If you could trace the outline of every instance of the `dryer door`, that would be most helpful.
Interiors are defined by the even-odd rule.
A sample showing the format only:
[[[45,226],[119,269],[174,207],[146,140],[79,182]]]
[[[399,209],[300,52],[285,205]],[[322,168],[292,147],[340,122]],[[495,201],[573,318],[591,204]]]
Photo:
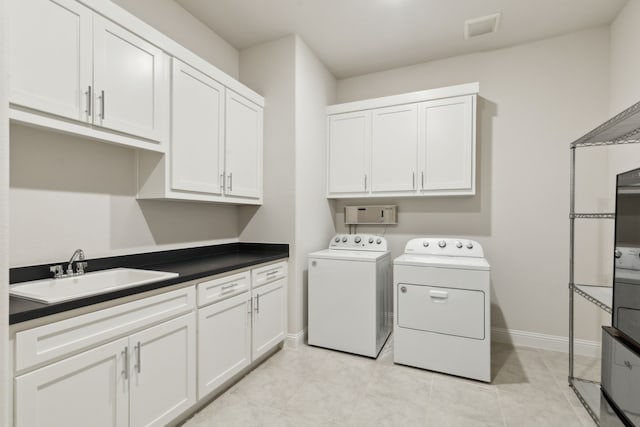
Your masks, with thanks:
[[[485,293],[481,291],[400,283],[396,287],[397,303],[397,319],[399,327],[482,340],[485,336],[484,321]]]

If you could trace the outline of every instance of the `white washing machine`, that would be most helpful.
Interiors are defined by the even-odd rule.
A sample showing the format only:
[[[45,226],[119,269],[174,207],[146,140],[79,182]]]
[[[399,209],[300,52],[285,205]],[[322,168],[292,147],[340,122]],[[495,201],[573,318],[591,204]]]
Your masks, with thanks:
[[[384,237],[363,234],[357,235],[336,235],[331,241],[328,249],[312,253],[308,257],[308,343],[312,345],[376,358],[392,329],[392,306],[391,257]]]
[[[482,248],[477,242],[465,239],[437,238],[420,238],[410,240],[405,247],[405,253],[394,260],[394,283],[393,287],[394,303],[394,362],[397,363],[489,382],[491,378],[490,347],[490,266],[484,256]]]

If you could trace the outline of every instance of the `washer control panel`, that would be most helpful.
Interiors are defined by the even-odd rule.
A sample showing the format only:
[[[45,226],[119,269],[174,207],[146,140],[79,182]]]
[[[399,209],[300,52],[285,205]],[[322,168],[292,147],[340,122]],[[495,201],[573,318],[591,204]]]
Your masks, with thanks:
[[[620,268],[632,270],[640,270],[640,248],[634,247],[616,247],[614,253],[614,263],[616,268]]]
[[[478,242],[464,238],[432,237],[411,239],[405,246],[405,253],[424,255],[457,256],[466,257],[476,257],[483,258],[484,254],[481,246]]]
[[[329,245],[330,249],[358,250],[377,251],[387,251],[388,249],[386,238],[380,236],[368,234],[340,234],[333,237]]]

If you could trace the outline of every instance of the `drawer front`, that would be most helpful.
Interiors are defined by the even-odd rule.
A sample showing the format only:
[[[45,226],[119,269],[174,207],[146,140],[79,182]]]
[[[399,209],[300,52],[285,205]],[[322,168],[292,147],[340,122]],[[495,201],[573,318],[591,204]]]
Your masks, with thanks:
[[[198,306],[201,307],[208,304],[228,298],[249,290],[250,286],[251,276],[249,271],[202,282],[197,285],[198,293]]]
[[[16,371],[20,372],[29,368],[95,345],[99,344],[129,333],[137,329],[148,326],[195,309],[196,295],[194,286],[192,286],[105,309],[16,333]]]
[[[287,262],[280,262],[278,263],[272,264],[254,269],[252,271],[252,287],[256,288],[283,278],[287,278]]]
[[[397,317],[398,327],[425,331],[474,339],[485,339],[485,295],[483,291],[407,284],[399,283],[396,288],[397,302]]]

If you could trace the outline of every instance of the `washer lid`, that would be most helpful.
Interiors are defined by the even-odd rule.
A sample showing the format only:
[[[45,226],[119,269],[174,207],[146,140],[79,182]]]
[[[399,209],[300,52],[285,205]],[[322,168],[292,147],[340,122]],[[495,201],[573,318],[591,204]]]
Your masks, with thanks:
[[[308,254],[308,259],[326,259],[343,260],[367,262],[376,261],[389,255],[390,251],[359,251],[327,249]]]
[[[481,270],[486,271],[490,270],[490,266],[485,258],[452,256],[431,256],[425,255],[403,254],[394,260],[394,265],[418,266],[425,267],[433,267],[455,269]]]

